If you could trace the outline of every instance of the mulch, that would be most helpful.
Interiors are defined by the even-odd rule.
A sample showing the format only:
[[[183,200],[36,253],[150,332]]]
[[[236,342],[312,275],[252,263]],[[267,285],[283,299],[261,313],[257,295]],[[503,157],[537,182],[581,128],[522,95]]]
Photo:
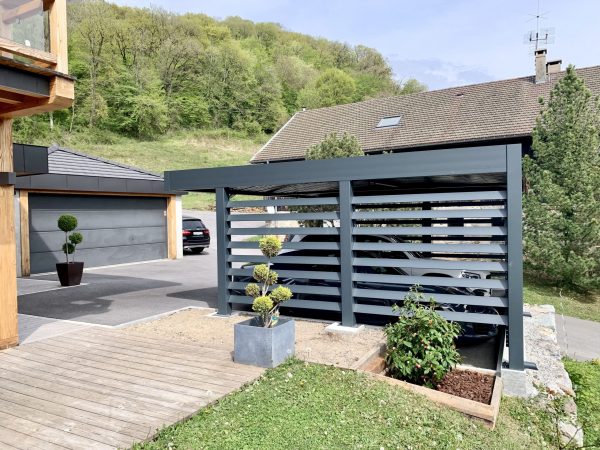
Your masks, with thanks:
[[[486,404],[490,404],[495,380],[493,376],[472,371],[452,370],[442,380],[437,386],[437,390],[443,392],[482,403]]]

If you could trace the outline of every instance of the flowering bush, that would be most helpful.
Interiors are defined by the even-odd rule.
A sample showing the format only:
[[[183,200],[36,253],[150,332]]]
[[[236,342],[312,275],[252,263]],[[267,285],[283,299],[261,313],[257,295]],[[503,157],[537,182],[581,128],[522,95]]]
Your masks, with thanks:
[[[460,325],[446,320],[435,310],[435,301],[431,297],[427,305],[417,286],[413,286],[405,297],[401,307],[394,305],[394,311],[401,313],[397,322],[387,325],[384,330],[387,340],[386,364],[388,368],[390,376],[410,382],[433,387],[461,360],[453,341],[460,334]]]
[[[271,327],[276,324],[279,316],[279,310],[280,304],[291,299],[292,295],[292,291],[288,288],[283,286],[278,286],[273,289],[270,288],[277,283],[278,278],[278,274],[270,269],[270,259],[278,255],[281,250],[281,242],[274,236],[265,236],[259,240],[259,247],[262,253],[268,259],[267,263],[255,266],[253,273],[253,278],[260,284],[252,283],[248,284],[245,289],[246,295],[254,298],[252,306],[252,310],[258,314],[260,318],[262,326],[267,327]]]

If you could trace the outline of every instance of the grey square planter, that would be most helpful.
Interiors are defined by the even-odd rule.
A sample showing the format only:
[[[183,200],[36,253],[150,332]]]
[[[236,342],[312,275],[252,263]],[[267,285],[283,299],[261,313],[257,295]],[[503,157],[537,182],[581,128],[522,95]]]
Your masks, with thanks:
[[[265,328],[261,326],[256,318],[253,318],[234,325],[234,361],[238,363],[252,365],[267,368],[272,368],[277,366],[287,359],[293,356],[295,352],[295,322],[291,319],[280,319],[275,327],[271,328]]]

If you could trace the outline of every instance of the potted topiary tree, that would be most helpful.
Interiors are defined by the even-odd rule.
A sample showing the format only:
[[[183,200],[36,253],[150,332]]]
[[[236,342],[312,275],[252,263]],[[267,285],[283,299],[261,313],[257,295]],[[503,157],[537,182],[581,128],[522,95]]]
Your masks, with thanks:
[[[275,286],[279,275],[271,269],[271,259],[279,254],[282,244],[276,236],[266,236],[259,240],[259,247],[262,253],[267,259],[267,263],[255,266],[252,277],[260,284],[252,283],[247,285],[246,294],[254,299],[251,307],[259,316],[234,325],[234,361],[241,363],[264,367],[275,367],[288,358],[294,355],[295,341],[295,322],[291,319],[279,319],[279,309],[281,304],[291,299],[292,293],[289,288],[282,286]]]
[[[65,233],[65,242],[62,247],[66,257],[66,262],[56,264],[57,273],[62,286],[72,286],[79,285],[81,281],[84,264],[83,262],[75,262],[73,259],[69,262],[69,255],[74,255],[77,245],[83,241],[83,236],[78,232],[74,231],[77,227],[78,223],[76,217],[69,215],[61,215],[58,220],[58,228]]]

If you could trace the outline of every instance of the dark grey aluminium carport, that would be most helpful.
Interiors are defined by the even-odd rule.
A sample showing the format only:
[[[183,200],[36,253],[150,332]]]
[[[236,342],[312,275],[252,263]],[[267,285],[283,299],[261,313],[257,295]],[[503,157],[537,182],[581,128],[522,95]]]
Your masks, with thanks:
[[[265,234],[265,228],[246,228],[232,226],[247,221],[330,220],[332,227],[283,227],[270,234],[332,235],[333,239],[284,242],[284,249],[311,250],[332,250],[330,256],[279,256],[277,261],[302,265],[302,270],[280,271],[280,277],[315,280],[313,284],[294,285],[292,290],[303,298],[290,300],[289,307],[335,312],[344,326],[352,326],[365,315],[389,316],[393,314],[388,302],[402,299],[400,290],[368,288],[374,284],[440,286],[485,290],[490,295],[433,295],[438,302],[446,304],[494,307],[473,312],[442,311],[447,320],[485,324],[496,324],[507,330],[509,353],[509,369],[524,370],[522,285],[521,172],[521,145],[497,145],[490,146],[429,150],[320,161],[298,161],[259,165],[166,172],[165,177],[167,189],[216,193],[217,213],[219,313],[229,315],[233,304],[250,304],[252,299],[239,294],[243,286],[232,277],[251,275],[250,269],[233,267],[244,262],[260,262],[256,255],[247,255],[249,249],[258,247],[257,242],[232,240],[232,236]],[[489,273],[486,277],[443,277],[422,275],[424,268]],[[275,213],[238,213],[235,208],[291,207],[287,211]],[[424,257],[399,260],[389,256],[397,252],[421,252]],[[393,241],[371,242],[358,236],[395,236]],[[262,200],[232,200],[237,193],[264,196]],[[297,212],[296,206],[323,207],[319,209]],[[381,268],[375,274],[360,269],[367,266]],[[402,268],[404,274],[400,275],[385,268]],[[323,287],[322,280],[331,280],[327,287]],[[330,296],[331,301],[322,301],[323,296]],[[368,258],[375,253],[381,256]]]

